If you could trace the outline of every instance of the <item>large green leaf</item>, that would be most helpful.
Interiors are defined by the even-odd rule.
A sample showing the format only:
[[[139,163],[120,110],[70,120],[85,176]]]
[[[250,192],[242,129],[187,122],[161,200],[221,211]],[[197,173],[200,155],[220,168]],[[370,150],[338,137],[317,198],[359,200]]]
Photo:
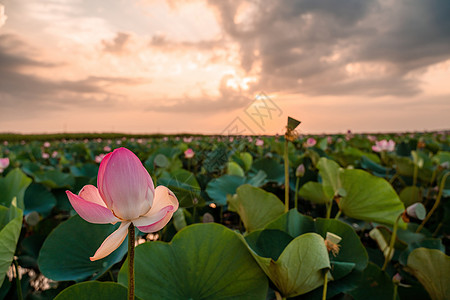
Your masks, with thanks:
[[[97,278],[105,272],[114,264],[120,261],[127,252],[127,243],[125,242],[110,255],[102,259],[92,262],[89,258],[93,256],[102,243],[119,225],[103,224],[92,224],[87,222],[77,215],[75,215],[68,220],[60,224],[49,234],[42,247],[39,256],[38,262],[41,272],[47,277],[51,279],[60,281],[71,280],[80,281],[92,277]]]
[[[23,218],[22,210],[16,206],[15,200],[13,200],[9,209],[3,206],[0,206],[0,287],[2,284],[5,276],[11,264],[16,248],[17,241],[18,241],[22,225],[22,216]]]
[[[17,206],[22,209],[24,208],[23,200],[25,191],[29,185],[32,181],[32,179],[26,176],[21,170],[16,168],[8,173],[4,178],[0,178],[0,205],[4,206],[9,207],[14,197],[16,197],[17,201]]]
[[[341,198],[338,204],[343,213],[352,218],[368,221],[378,222],[385,224],[394,225],[396,218],[406,209],[395,191],[389,183],[384,179],[375,176],[363,170],[347,169],[340,172],[340,177],[341,186],[345,189],[347,195]],[[401,223],[401,227],[405,227],[405,223]]]
[[[317,182],[310,181],[305,184],[299,189],[299,195],[307,200],[317,204],[324,204],[328,203],[332,201],[332,198],[327,197],[324,192],[324,190],[322,184]]]
[[[40,184],[32,183],[27,189],[25,193],[24,199],[25,209],[24,214],[28,214],[30,212],[35,211],[45,215],[49,213],[56,204],[56,199],[52,193],[44,186]]]
[[[231,211],[237,212],[241,218],[247,231],[251,232],[255,230],[262,229],[266,225],[280,216],[284,213],[284,205],[276,196],[261,189],[247,184],[240,186],[237,190],[237,194],[228,199],[229,209]]]
[[[196,205],[203,206],[205,202],[201,194],[201,189],[199,184],[194,174],[188,171],[183,169],[172,171],[168,177],[162,177],[157,183],[168,187],[172,192],[176,195],[181,207],[191,207]]]
[[[408,258],[407,266],[412,273],[420,282],[425,288],[433,300],[441,300],[450,299],[450,277],[448,273],[450,269],[450,257],[438,250],[422,248],[417,248],[411,252]]]
[[[322,157],[319,161],[317,165],[322,181],[324,194],[325,194],[327,198],[331,199],[334,197],[340,186],[339,178],[340,167],[335,161]]]
[[[422,202],[422,194],[420,188],[416,186],[407,186],[400,192],[399,196],[401,200],[405,205],[407,207],[417,202]]]
[[[240,165],[235,162],[228,162],[227,165],[227,174],[230,175],[238,176],[243,177],[245,176],[245,172],[244,171],[241,167]]]
[[[64,173],[60,171],[56,170],[48,170],[46,171],[39,171],[34,173],[34,178],[36,183],[40,183],[52,189],[57,188],[69,188],[73,187],[75,183],[75,179],[73,175],[68,173]]]
[[[245,178],[237,176],[229,175],[225,175],[214,179],[209,182],[206,188],[206,192],[210,198],[214,199],[214,202],[220,205],[226,205],[227,199],[227,195],[233,195],[236,193],[236,189],[240,186],[245,183]]]
[[[240,235],[219,224],[209,223],[211,224],[196,224],[189,226],[177,233],[170,243],[156,242],[144,243],[135,248],[135,261],[136,295],[144,299],[176,299],[181,300],[186,299],[265,299],[268,287],[267,278],[255,262],[244,244]],[[118,282],[127,285],[128,265],[126,261],[120,270]]]
[[[394,291],[394,286],[391,279],[386,272],[382,271],[379,267],[372,263],[369,263],[367,267],[364,271],[362,275],[357,281],[358,287],[347,293],[352,296],[354,300],[373,300],[388,299],[392,299]]]
[[[71,300],[75,299],[92,300],[122,300],[127,299],[128,292],[126,287],[120,284],[112,282],[104,282],[93,281],[89,282],[84,282],[73,285],[65,289],[54,298],[56,300]]]
[[[267,275],[279,290],[284,297],[292,297],[309,292],[324,284],[324,274],[330,267],[329,256],[322,237],[315,233],[306,233],[296,238],[290,242],[282,252],[278,259],[274,261],[273,257],[261,256],[265,253],[260,253],[254,252],[258,249],[253,249],[249,246],[250,252]]]
[[[267,158],[265,158],[254,161],[252,168],[257,172],[260,170],[264,171],[267,175],[267,181],[274,182],[280,184],[284,183],[284,166],[273,159]]]
[[[319,234],[325,239],[328,232],[339,235],[342,239],[339,245],[339,254],[330,256],[332,267],[331,273],[336,281],[354,270],[362,271],[366,268],[368,261],[368,255],[358,236],[351,226],[338,220],[321,218],[313,219],[311,217],[305,216],[293,209],[265,227],[267,229],[276,229],[281,230],[287,233],[292,237],[296,237],[309,232],[314,232]]]

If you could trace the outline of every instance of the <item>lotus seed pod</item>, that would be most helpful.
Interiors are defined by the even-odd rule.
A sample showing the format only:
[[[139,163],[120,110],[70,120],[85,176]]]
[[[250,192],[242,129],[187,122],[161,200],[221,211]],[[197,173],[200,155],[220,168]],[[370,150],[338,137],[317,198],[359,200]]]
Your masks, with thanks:
[[[327,232],[326,236],[326,240],[327,240],[335,244],[338,244],[342,239],[341,237],[337,235],[330,232]]]
[[[426,210],[423,204],[421,203],[415,203],[407,207],[406,211],[408,215],[408,216],[422,220],[425,218],[426,214]]]

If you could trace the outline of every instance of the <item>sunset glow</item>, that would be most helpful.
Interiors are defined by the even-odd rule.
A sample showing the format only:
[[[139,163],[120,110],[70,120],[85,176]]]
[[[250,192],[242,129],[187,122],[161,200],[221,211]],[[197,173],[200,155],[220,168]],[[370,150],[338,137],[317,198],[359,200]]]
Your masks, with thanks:
[[[307,133],[338,133],[350,129],[355,132],[409,131],[449,129],[450,97],[450,21],[450,4],[446,1],[338,1],[238,1],[174,0],[104,1],[62,0],[54,1],[22,0],[0,0],[0,132],[46,133],[55,132],[99,132],[112,131],[130,133],[221,133],[233,120],[242,115],[260,93],[274,95],[273,100],[282,112],[264,126],[251,128],[254,134],[273,134],[282,132],[284,119],[289,115],[302,121],[301,131]]]

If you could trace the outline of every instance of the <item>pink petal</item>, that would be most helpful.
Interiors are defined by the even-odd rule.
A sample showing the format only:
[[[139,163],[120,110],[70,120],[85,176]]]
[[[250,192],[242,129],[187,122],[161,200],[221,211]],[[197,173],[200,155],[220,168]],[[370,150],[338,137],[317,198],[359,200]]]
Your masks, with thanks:
[[[128,232],[128,228],[130,224],[130,222],[122,222],[119,228],[106,238],[96,252],[93,257],[90,257],[90,260],[93,261],[101,259],[107,256],[120,246],[126,237]]]
[[[147,213],[152,205],[154,194],[154,187],[152,179],[137,156],[132,152],[125,148],[118,148],[104,158],[99,170],[98,183],[99,191],[107,206],[114,211],[115,215],[124,220],[132,220]]]
[[[91,185],[87,185],[82,188],[78,195],[82,198],[90,202],[95,203],[104,207],[107,207],[105,203],[101,197],[98,190],[95,186]]]
[[[142,216],[136,220],[133,220],[133,224],[138,227],[140,231],[147,232],[154,232],[159,230],[165,226],[169,221],[174,213],[178,208],[179,204],[177,199],[175,195],[167,188],[163,186],[158,186],[155,190],[155,196],[152,207],[146,215]]]
[[[72,206],[79,215],[85,220],[91,223],[101,224],[112,223],[119,221],[108,208],[103,205],[101,205],[93,201],[93,198],[84,199],[80,196],[76,195],[69,191],[65,191]],[[95,193],[92,192],[90,196]],[[94,201],[98,201],[98,199],[94,200]],[[83,194],[88,194],[87,192]]]
[[[373,147],[372,145],[372,150],[376,152],[381,152],[381,150],[379,146],[378,145],[374,145]]]
[[[104,156],[101,162],[98,173],[97,182],[97,187],[99,187],[99,192],[103,199],[104,199],[104,195],[102,195],[102,191],[100,190],[100,186],[103,181],[105,170],[112,152]]]

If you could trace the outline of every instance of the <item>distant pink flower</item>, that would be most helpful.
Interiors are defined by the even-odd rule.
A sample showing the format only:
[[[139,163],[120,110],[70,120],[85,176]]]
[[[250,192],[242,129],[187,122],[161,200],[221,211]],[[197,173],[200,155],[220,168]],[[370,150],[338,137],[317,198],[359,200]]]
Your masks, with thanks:
[[[10,162],[9,158],[0,158],[0,173],[3,173],[4,169],[5,169],[9,166]]]
[[[104,157],[99,169],[97,181],[98,189],[92,185],[85,185],[78,195],[66,190],[69,201],[77,213],[85,220],[91,223],[102,224],[121,222],[120,227],[106,238],[94,255],[90,260],[94,261],[105,257],[111,253],[120,246],[126,237],[130,224],[137,226],[140,231],[148,233],[159,231],[169,222],[179,205],[177,198],[169,189],[163,186],[159,186],[155,189],[151,177],[137,156],[126,148],[118,148]]]
[[[163,141],[168,141],[168,137],[163,137]]]
[[[333,142],[333,140],[331,136],[327,136],[327,144],[332,144]]]
[[[255,144],[256,146],[260,147],[264,145],[264,141],[261,139],[256,139]]]
[[[185,158],[190,159],[194,157],[195,153],[191,148],[189,148],[185,151],[184,152]]]
[[[110,146],[104,146],[103,149],[103,151],[108,152],[110,152],[112,150]]]
[[[51,155],[52,158],[56,158],[58,156],[58,152],[57,151],[53,151]]]
[[[304,144],[304,147],[312,147],[318,142],[313,138],[308,138]]]
[[[368,134],[367,138],[369,141],[374,142],[375,142],[377,138],[375,137],[377,136],[369,135]]]
[[[184,137],[183,140],[185,143],[189,143],[192,142],[193,138],[192,137],[186,138],[188,137]]]
[[[7,146],[8,145],[8,141],[4,141],[3,144],[5,146]]]
[[[143,142],[143,139],[139,138],[141,139],[137,139],[137,143],[140,144],[144,143]]]
[[[253,140],[253,138],[251,137],[246,138],[249,140],[247,141],[251,143]]]
[[[96,156],[95,157],[95,162],[97,163],[101,163],[101,162],[106,155],[104,154],[100,154]]]
[[[44,159],[48,159],[50,156],[48,153],[44,152],[42,154],[42,158]]]
[[[122,141],[121,140],[117,140],[116,143],[117,145],[121,145],[122,143]]]
[[[380,152],[385,151],[390,152],[394,151],[395,147],[395,142],[392,140],[387,141],[387,140],[384,139],[384,140],[374,142],[376,143],[373,147],[372,145],[372,150],[376,152]]]
[[[43,147],[45,148],[49,148],[51,146],[50,142],[46,141],[45,143],[44,141]]]

